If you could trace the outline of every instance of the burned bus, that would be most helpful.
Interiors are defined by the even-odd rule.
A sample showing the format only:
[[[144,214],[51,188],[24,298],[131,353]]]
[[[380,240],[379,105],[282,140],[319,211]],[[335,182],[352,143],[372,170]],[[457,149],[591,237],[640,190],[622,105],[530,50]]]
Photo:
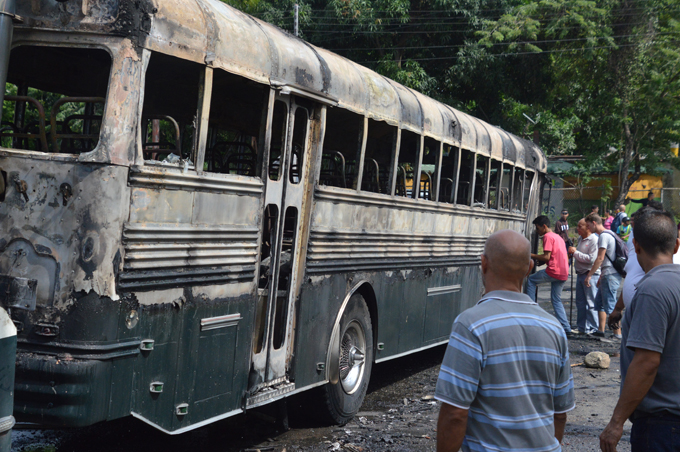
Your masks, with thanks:
[[[362,404],[373,364],[446,343],[454,317],[475,303],[481,290],[480,257],[486,236],[504,227],[531,235],[530,220],[537,214],[547,159],[534,144],[438,102],[215,0],[2,0],[0,5],[15,27],[2,52],[9,57],[0,142],[0,301],[18,328],[14,417],[47,426],[82,426],[131,415],[169,434],[177,434],[312,389],[331,420],[341,424],[352,418]]]

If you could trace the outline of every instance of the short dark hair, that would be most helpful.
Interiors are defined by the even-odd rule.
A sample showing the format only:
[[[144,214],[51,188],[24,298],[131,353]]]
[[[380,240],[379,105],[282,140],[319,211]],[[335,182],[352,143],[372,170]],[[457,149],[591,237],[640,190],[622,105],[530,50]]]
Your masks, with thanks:
[[[653,209],[646,209],[635,217],[634,229],[633,230],[635,240],[644,251],[652,256],[658,256],[659,254],[672,255],[678,235],[676,225],[670,213]]]
[[[601,225],[603,224],[602,219],[599,215],[594,213],[590,213],[585,217],[585,221]]]
[[[665,210],[663,205],[661,202],[653,200],[650,200],[648,203],[647,207],[650,207],[656,210]]]
[[[548,217],[544,215],[540,215],[542,216],[539,216],[533,220],[532,224],[539,226],[544,225],[550,227],[550,221]]]
[[[648,193],[648,198],[650,195],[654,195],[654,193],[655,192],[651,191]]]
[[[641,208],[631,215],[631,218],[634,222],[640,216],[648,212],[655,211],[664,211],[663,205],[657,201],[650,201],[647,206]]]
[[[592,205],[591,207],[591,211],[597,209],[599,209],[599,206],[597,205]]]

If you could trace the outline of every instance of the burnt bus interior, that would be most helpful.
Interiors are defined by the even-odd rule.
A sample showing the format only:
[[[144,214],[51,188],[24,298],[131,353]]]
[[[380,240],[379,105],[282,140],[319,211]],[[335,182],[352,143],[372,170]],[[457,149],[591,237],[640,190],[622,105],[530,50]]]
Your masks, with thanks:
[[[170,153],[186,159],[192,159],[195,132],[194,119],[198,104],[199,80],[203,67],[198,64],[160,54],[152,53],[147,69],[142,116],[142,150],[145,161],[163,161]]]
[[[10,148],[54,153],[77,154],[92,151],[98,144],[111,67],[111,57],[107,51],[93,48],[70,48],[39,46],[18,46],[11,50],[8,77],[8,89],[11,94],[5,97],[3,110],[11,112],[11,119],[2,121],[0,128],[0,145]]]
[[[368,119],[368,132],[366,144],[362,182],[361,190],[374,193],[391,194],[391,172],[393,165],[392,157],[397,136],[397,127],[388,124],[385,122]]]
[[[340,108],[329,108],[327,112],[325,133],[323,146],[320,179],[320,185],[352,189],[356,189],[358,170],[358,166],[363,138],[364,122],[364,117]]]
[[[358,170],[363,167],[360,191],[521,213],[526,209],[533,173],[504,162],[444,143],[440,161],[440,141],[426,136],[421,151],[419,134],[402,129],[398,154],[396,148],[398,127],[369,117],[362,162],[364,116],[339,108],[328,108],[319,179],[319,185],[357,190]],[[4,109],[12,112],[12,119],[3,121],[0,130],[0,146],[17,149],[74,154],[92,151],[98,144],[112,59],[106,50],[37,46],[18,46],[11,51],[8,79],[10,95],[5,98]],[[192,169],[197,146],[196,119],[203,72],[203,65],[153,52],[147,66],[142,119],[141,147],[146,165],[177,163],[181,157]],[[266,123],[269,87],[217,69],[213,76],[208,135],[203,170],[213,173],[261,177],[263,153],[262,138]],[[279,180],[280,154],[286,139],[289,110],[285,103],[277,100],[274,104],[271,147],[268,165],[269,179]],[[297,108],[293,138],[293,156],[287,177],[295,184],[300,181],[299,170],[303,165],[301,149],[307,133],[306,127],[310,113],[309,108]]]

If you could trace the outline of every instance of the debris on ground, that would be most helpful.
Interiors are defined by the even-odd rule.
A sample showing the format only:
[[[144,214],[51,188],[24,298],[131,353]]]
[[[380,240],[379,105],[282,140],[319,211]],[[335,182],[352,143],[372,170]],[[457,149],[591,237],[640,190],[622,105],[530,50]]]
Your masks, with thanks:
[[[608,354],[598,351],[594,351],[585,356],[584,362],[586,366],[590,368],[607,369],[610,367],[610,358]]]

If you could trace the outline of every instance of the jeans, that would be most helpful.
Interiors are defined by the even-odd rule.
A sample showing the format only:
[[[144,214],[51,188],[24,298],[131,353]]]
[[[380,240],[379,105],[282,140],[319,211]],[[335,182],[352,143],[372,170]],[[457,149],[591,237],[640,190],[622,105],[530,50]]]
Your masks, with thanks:
[[[600,275],[600,286],[595,299],[595,310],[602,312],[609,314],[613,311],[616,304],[616,297],[617,291],[622,280],[622,277],[617,273],[606,275]],[[591,285],[595,284],[591,280]]]
[[[587,333],[597,332],[599,323],[598,314],[594,302],[597,293],[597,289],[596,285],[600,275],[593,275],[591,278],[591,287],[586,287],[584,283],[588,273],[577,275],[575,300],[577,311],[577,327],[580,332]]]
[[[634,420],[630,439],[632,448],[632,452],[675,452],[680,451],[680,419],[676,416],[660,416],[656,417],[647,417]]]
[[[533,301],[536,301],[536,286],[542,284],[551,283],[551,300],[555,314],[555,316],[567,334],[571,332],[571,327],[568,321],[564,307],[561,300],[562,289],[566,281],[560,281],[548,275],[545,270],[540,270],[527,278],[526,292]]]

